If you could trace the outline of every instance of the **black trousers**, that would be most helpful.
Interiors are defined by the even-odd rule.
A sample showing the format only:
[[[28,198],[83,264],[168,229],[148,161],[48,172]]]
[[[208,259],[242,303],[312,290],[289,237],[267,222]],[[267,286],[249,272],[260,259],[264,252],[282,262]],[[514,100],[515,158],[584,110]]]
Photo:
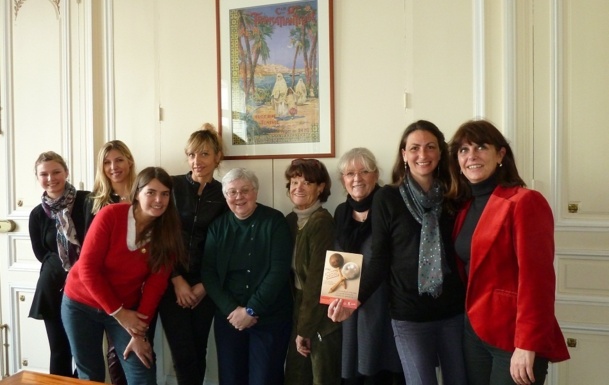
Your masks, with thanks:
[[[510,368],[512,352],[505,351],[487,344],[478,337],[466,317],[464,337],[464,353],[469,385],[511,385],[515,384],[510,374]],[[536,355],[533,366],[533,370],[535,378],[535,384],[544,384],[547,374],[549,361],[542,357]]]
[[[49,370],[50,374],[59,375],[69,377],[76,377],[76,376],[72,363],[72,355],[69,342],[61,317],[57,316],[49,319],[44,319],[44,321],[50,348],[50,365]]]
[[[194,309],[186,309],[178,306],[173,285],[170,283],[159,305],[159,314],[165,335],[170,348],[177,380],[179,385],[201,385],[205,378],[207,349],[209,334],[216,308],[215,304],[209,297],[205,297]]]

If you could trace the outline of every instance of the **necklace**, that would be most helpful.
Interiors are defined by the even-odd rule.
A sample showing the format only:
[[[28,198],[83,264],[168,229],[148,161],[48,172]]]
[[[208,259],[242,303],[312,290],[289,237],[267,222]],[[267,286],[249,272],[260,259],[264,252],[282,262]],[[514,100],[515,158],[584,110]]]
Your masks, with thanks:
[[[367,218],[368,214],[368,211],[362,213],[355,211],[353,211],[353,216],[356,221],[361,222],[365,222]]]

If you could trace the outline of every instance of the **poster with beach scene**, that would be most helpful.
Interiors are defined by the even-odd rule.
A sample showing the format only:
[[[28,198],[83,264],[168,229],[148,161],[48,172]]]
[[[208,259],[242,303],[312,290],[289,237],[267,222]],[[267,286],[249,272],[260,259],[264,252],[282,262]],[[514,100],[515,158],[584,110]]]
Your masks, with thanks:
[[[226,148],[226,159],[259,158],[334,157],[332,45],[332,0],[298,1],[217,0],[217,16],[219,63],[219,126]]]

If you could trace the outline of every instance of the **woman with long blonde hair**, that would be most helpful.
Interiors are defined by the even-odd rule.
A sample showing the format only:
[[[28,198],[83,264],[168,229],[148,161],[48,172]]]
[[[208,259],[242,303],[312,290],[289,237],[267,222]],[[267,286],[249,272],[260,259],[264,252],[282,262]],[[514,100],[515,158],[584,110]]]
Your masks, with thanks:
[[[101,208],[109,204],[121,202],[129,203],[129,195],[136,176],[135,167],[135,162],[132,153],[126,144],[119,140],[113,140],[104,144],[98,153],[96,172],[93,188],[87,200],[86,213],[86,223],[85,232],[89,228],[94,216],[98,213]]]
[[[136,176],[134,158],[128,146],[120,140],[113,140],[105,143],[98,152],[96,171],[93,189],[87,198],[85,205],[85,235],[88,230],[96,214],[106,205],[120,202],[129,203],[129,195]],[[108,336],[108,347],[107,356],[109,373],[112,384],[117,385],[127,385],[124,373],[112,341]]]

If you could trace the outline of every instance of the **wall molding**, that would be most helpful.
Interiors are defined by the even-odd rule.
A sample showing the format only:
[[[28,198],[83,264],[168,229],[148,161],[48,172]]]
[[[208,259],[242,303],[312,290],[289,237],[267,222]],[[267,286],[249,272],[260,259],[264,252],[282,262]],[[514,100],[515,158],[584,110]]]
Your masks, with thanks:
[[[563,0],[550,0],[551,12],[551,86],[551,108],[551,132],[552,136],[551,159],[553,168],[551,178],[554,211],[556,220],[556,231],[589,232],[609,232],[609,217],[600,215],[572,214],[568,212],[563,185],[567,182],[560,171],[566,169],[565,143],[566,131],[562,114],[564,107],[563,88],[564,70],[562,62],[564,53],[563,46],[565,40],[563,32],[564,25],[563,10]]]
[[[15,19],[16,19],[21,8],[25,2],[27,0],[13,0],[14,2],[14,7],[13,5]],[[61,0],[49,0],[54,7],[57,17],[60,17],[61,14],[60,9],[60,4]]]
[[[103,78],[105,87],[105,93],[104,97],[105,103],[105,136],[107,140],[116,139],[115,93],[114,50],[114,4],[113,0],[106,0],[104,3],[103,37],[104,59],[105,64],[104,69],[104,74]]]
[[[485,46],[485,24],[484,20],[485,16],[484,0],[472,0],[473,18],[473,84],[473,104],[474,108],[473,115],[476,118],[484,118],[486,115],[486,109],[485,100],[486,96],[485,89],[486,85],[485,80],[486,74],[485,61],[486,57]]]
[[[18,358],[21,358],[21,346],[19,337],[22,333],[18,310],[19,306],[18,302],[19,300],[17,294],[20,292],[25,292],[29,293],[33,296],[35,292],[35,286],[28,284],[11,283],[8,284],[8,289],[10,294],[9,305],[11,309],[11,322],[13,326],[12,330],[10,330],[10,342],[9,344],[10,348],[9,355],[12,355],[13,359],[9,360],[12,365],[10,369],[11,373],[19,372],[21,363]]]

